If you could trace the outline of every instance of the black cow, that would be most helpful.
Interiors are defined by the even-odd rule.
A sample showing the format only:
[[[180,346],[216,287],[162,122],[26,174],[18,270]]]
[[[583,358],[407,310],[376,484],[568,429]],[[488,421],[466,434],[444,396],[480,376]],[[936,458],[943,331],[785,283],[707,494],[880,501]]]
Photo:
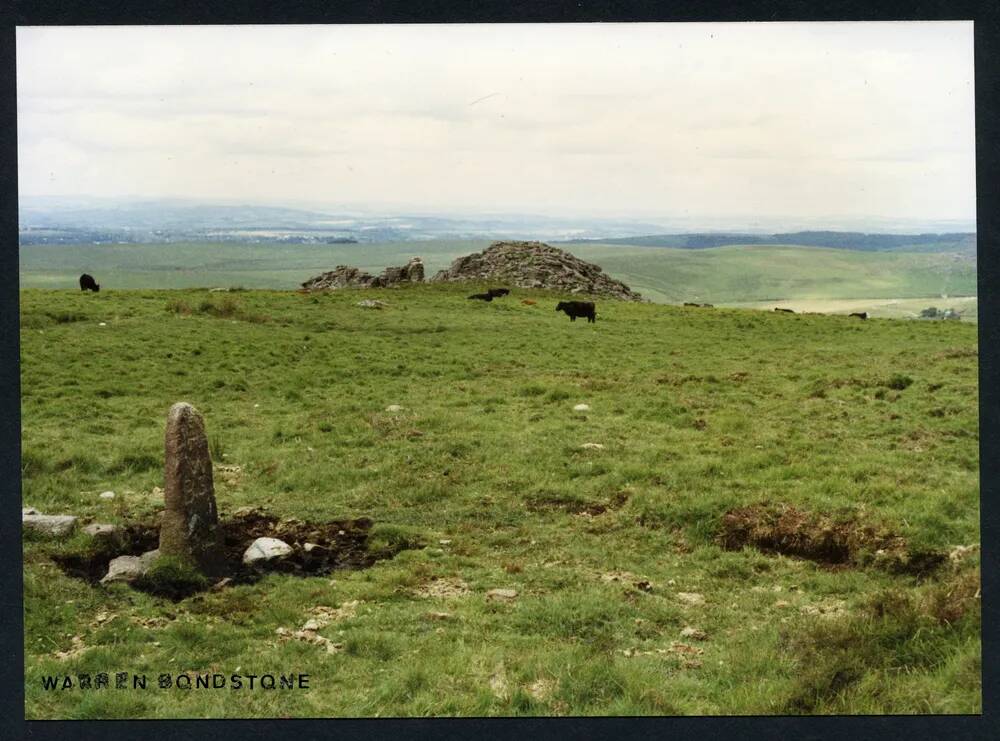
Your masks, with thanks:
[[[700,305],[701,304],[689,302],[685,302],[682,306],[689,307],[699,307]]]
[[[82,274],[79,279],[80,289],[83,290],[90,290],[94,292],[99,292],[100,287],[92,276],[88,274]]]
[[[855,317],[857,317],[863,320],[867,320],[868,316],[868,312],[854,312],[856,313],[852,313],[848,316]]]
[[[795,313],[793,310],[785,308],[775,308],[774,310],[775,312],[790,313]]]
[[[488,290],[489,295],[495,298],[502,297],[508,295],[511,291],[507,288],[492,288]]]
[[[573,322],[578,317],[586,317],[589,323],[596,322],[596,312],[594,302],[574,301],[568,301],[566,302],[559,302],[556,307],[556,311],[563,311]]]
[[[490,293],[482,293],[478,294],[469,295],[468,299],[475,299],[484,301],[489,302],[493,300],[493,295]]]

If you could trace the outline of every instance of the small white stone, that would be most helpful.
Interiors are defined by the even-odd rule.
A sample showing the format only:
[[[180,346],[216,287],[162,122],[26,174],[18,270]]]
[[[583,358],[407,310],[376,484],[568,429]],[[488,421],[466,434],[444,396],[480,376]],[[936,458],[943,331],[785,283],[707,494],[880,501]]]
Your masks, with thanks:
[[[292,548],[286,543],[280,540],[273,538],[262,537],[255,540],[245,551],[243,557],[243,563],[248,564],[254,563],[260,561],[265,561],[286,556],[292,553]]]
[[[574,406],[572,410],[579,412],[585,412],[590,410],[590,406],[584,403],[581,403]]]
[[[69,534],[76,526],[77,520],[76,516],[68,515],[22,514],[22,524],[23,528],[34,530],[47,535],[62,536]]]
[[[592,450],[603,450],[605,446],[603,444],[597,443],[588,442],[581,445],[581,449]]]
[[[395,413],[405,410],[401,405],[393,404],[386,407],[385,412]]]
[[[507,601],[515,599],[517,596],[517,591],[513,589],[491,589],[486,594],[486,598],[489,600],[500,600]]]
[[[104,322],[100,322],[98,326],[104,327],[107,324]]]
[[[99,498],[106,500],[110,500],[115,498],[115,492],[110,490],[100,493]]]

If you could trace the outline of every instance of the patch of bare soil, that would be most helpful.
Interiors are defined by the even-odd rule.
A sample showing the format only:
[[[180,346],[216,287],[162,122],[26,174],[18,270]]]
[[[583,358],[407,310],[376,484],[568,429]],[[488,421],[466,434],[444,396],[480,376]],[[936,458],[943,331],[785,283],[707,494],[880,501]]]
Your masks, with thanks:
[[[302,576],[322,575],[337,570],[356,570],[368,568],[378,561],[391,558],[409,545],[373,550],[369,548],[369,532],[374,522],[367,517],[316,523],[291,518],[283,520],[274,515],[255,509],[238,511],[232,518],[221,520],[226,564],[225,574],[217,586],[255,582],[268,572],[279,572]],[[136,523],[120,529],[111,538],[95,538],[84,552],[52,556],[53,560],[69,575],[96,584],[107,572],[110,561],[118,556],[142,554],[158,548],[159,530],[156,523]],[[276,538],[292,546],[292,552],[284,557],[247,565],[243,563],[243,554],[255,539],[263,537]],[[141,581],[133,585],[142,589]]]
[[[732,509],[723,515],[717,541],[727,550],[738,550],[749,545],[763,552],[802,558],[833,567],[876,565],[894,573],[922,576],[934,571],[947,560],[947,554],[935,551],[910,551],[904,539],[884,527],[860,522],[857,518],[804,511],[789,505],[756,505]]]

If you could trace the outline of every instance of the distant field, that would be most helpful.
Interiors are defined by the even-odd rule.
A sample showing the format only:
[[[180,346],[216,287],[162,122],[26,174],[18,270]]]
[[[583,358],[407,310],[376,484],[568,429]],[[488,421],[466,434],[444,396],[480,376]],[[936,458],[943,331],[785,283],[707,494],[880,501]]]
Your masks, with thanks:
[[[654,301],[673,303],[687,301],[726,303],[804,299],[914,298],[946,295],[971,296],[976,294],[976,267],[973,261],[946,254],[890,252],[869,252],[796,246],[734,246],[697,250],[599,245],[572,245],[574,254],[599,264],[609,273],[622,280]]]
[[[663,303],[702,302],[743,305],[784,300],[866,300],[863,309],[886,300],[949,296],[976,296],[976,270],[974,261],[949,254],[894,252],[869,252],[796,246],[734,246],[696,250],[604,244],[566,245],[574,255],[596,263],[653,301]],[[21,248],[21,288],[74,288],[80,272],[92,273],[106,289],[180,288],[240,285],[249,288],[290,289],[319,273],[345,263],[372,271],[399,264],[418,254],[425,260],[428,277],[455,258],[487,247],[489,240],[460,240],[348,245],[177,244],[157,245],[34,245]],[[919,309],[932,304],[945,309],[941,299],[918,301]]]
[[[20,279],[22,288],[76,288],[79,275],[84,271],[93,274],[104,287],[125,289],[148,288],[183,288],[240,285],[249,288],[293,289],[311,277],[343,263],[371,271],[381,271],[385,266],[404,264],[411,256],[422,256],[429,275],[445,267],[456,257],[483,249],[489,245],[489,240],[443,241],[405,242],[371,245],[334,244],[330,245],[214,243],[61,245],[31,245],[20,248]]]
[[[961,314],[963,321],[977,322],[978,301],[977,297],[948,297],[950,298],[886,299],[871,298],[861,299],[788,299],[771,302],[750,302],[729,304],[734,308],[745,308],[771,310],[776,307],[789,308],[797,312],[832,314],[866,311],[872,318],[910,319],[917,318],[923,309],[933,306],[939,310],[952,309]]]

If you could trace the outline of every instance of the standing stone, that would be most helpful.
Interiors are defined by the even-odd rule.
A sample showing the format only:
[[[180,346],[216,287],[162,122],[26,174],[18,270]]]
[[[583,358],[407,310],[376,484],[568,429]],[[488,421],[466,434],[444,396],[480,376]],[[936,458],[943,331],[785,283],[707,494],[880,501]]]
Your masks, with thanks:
[[[213,489],[212,467],[202,415],[191,405],[180,401],[172,406],[168,415],[165,438],[165,511],[161,520],[159,550],[164,556],[175,556],[190,563],[207,575],[219,575],[224,569],[223,541]]]

